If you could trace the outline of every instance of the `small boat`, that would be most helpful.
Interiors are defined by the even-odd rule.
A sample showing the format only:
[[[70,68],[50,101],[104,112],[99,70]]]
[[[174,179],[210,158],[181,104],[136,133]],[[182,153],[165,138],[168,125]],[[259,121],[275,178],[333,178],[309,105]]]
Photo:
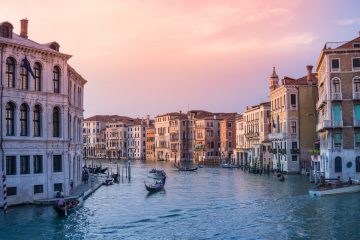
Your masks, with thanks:
[[[204,165],[199,164],[198,167],[199,168],[204,168]]]
[[[56,211],[59,215],[65,215],[65,216],[75,211],[83,205],[83,196],[80,197],[76,199],[68,200],[64,201],[66,202],[65,206],[59,206],[56,201],[56,203],[54,206],[54,207]]]
[[[233,164],[228,163],[224,163],[219,165],[223,168],[236,168],[237,166]]]
[[[197,167],[192,167],[184,166],[174,165],[178,170],[179,171],[195,171],[199,168]]]
[[[279,181],[284,182],[285,180],[285,179],[284,175],[281,174],[278,178]]]
[[[150,192],[151,193],[157,192],[163,190],[165,185],[165,183],[164,182],[160,180],[161,181],[156,181],[153,183],[149,184],[145,182],[144,182],[146,190]]]
[[[100,168],[98,171],[98,173],[102,173],[102,174],[106,172],[108,170],[107,166],[106,168]]]
[[[109,177],[105,179],[104,184],[104,185],[108,186],[113,184],[114,182],[114,178],[110,177]]]
[[[329,183],[331,182],[327,182],[319,185],[314,188],[309,190],[309,192],[310,196],[317,197],[328,195],[343,194],[347,193],[360,192],[360,183],[358,182],[350,182],[352,183],[346,182],[335,182]]]

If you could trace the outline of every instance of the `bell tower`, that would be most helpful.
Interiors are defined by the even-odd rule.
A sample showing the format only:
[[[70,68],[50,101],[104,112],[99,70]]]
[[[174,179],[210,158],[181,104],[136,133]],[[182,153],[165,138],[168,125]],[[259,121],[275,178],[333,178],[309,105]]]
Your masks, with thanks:
[[[272,91],[275,90],[279,85],[279,79],[275,69],[275,67],[273,67],[273,71],[272,74],[269,79],[270,85],[269,87],[271,92]]]

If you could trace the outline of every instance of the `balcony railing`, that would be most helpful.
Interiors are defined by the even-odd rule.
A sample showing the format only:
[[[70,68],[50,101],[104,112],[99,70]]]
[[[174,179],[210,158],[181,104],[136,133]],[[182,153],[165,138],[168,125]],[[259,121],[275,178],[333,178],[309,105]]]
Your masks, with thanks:
[[[342,93],[340,92],[335,92],[331,93],[331,100],[342,100]]]
[[[249,133],[245,133],[245,137],[247,138],[258,137],[259,136],[259,132],[247,132]]]
[[[353,123],[354,127],[360,127],[360,120],[356,119],[355,118]]]
[[[337,121],[333,120],[335,121],[332,121],[332,127],[337,128],[342,128],[343,126],[343,121],[341,120]]]
[[[332,121],[330,120],[323,120],[323,121],[317,124],[316,129],[318,131],[320,131],[324,129],[331,128],[332,128]]]
[[[353,99],[356,100],[360,100],[360,92],[353,92]]]
[[[272,133],[270,134],[269,135],[269,140],[286,139],[284,138],[286,138],[286,134],[284,133]]]

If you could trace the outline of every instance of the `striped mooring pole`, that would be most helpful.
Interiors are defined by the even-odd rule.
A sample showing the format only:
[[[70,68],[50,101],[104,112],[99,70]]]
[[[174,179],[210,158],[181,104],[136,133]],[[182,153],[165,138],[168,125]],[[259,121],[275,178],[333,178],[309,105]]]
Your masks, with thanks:
[[[6,176],[4,171],[3,173],[3,177],[2,175],[3,183],[3,208],[5,215],[7,212],[7,193],[6,180]]]

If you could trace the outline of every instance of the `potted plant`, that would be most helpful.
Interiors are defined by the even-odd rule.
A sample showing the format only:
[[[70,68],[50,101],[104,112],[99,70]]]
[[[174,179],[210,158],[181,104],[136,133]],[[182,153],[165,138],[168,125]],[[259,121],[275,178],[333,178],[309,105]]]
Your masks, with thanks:
[[[279,149],[279,153],[283,155],[287,154],[286,153],[286,149]]]
[[[310,152],[309,153],[311,156],[312,161],[317,160],[319,155],[320,155],[320,151],[317,149],[312,149],[308,151]]]

